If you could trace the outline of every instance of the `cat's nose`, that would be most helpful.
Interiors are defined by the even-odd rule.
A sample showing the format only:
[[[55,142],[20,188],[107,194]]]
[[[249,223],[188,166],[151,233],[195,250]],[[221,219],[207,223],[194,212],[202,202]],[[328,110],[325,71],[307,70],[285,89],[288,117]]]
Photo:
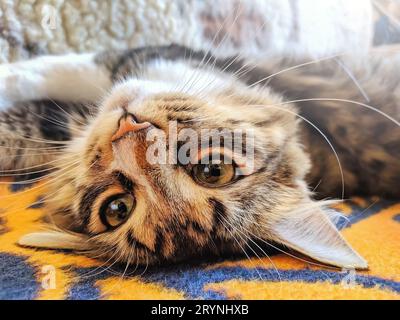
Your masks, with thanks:
[[[119,139],[128,133],[132,132],[136,132],[147,128],[151,126],[151,123],[147,122],[137,122],[137,119],[131,114],[125,114],[120,118],[119,122],[119,126],[118,129],[112,137],[111,140],[113,142]]]

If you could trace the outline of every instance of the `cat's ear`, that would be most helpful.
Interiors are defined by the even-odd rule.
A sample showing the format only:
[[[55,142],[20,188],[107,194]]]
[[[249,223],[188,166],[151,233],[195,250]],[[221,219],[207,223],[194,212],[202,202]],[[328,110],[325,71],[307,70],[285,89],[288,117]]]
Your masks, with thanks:
[[[366,269],[368,266],[367,262],[354,250],[342,236],[332,222],[330,217],[332,213],[316,206],[311,205],[308,209],[295,211],[278,219],[271,227],[274,240],[284,245],[323,263],[339,267],[346,268]]]
[[[65,249],[70,250],[81,251],[90,249],[87,241],[87,237],[83,235],[75,233],[71,233],[57,230],[50,230],[46,231],[31,233],[25,235],[19,239],[18,244],[22,246],[34,247],[38,248],[51,249]]]

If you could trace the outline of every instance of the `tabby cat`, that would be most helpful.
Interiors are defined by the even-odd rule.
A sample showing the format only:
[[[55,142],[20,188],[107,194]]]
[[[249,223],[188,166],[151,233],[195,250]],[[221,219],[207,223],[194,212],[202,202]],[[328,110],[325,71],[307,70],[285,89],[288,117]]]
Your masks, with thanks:
[[[399,55],[369,59],[367,64],[352,67],[357,83],[340,65],[342,61],[331,59],[285,70],[285,62],[255,62],[238,57],[222,58],[176,45],[172,45],[94,54],[70,54],[62,56],[44,56],[22,62],[0,65],[0,139],[2,154],[0,166],[3,175],[46,174],[49,193],[45,199],[49,230],[25,235],[18,244],[26,246],[84,251],[127,263],[154,264],[174,262],[205,256],[231,255],[272,246],[301,253],[326,264],[348,268],[367,268],[367,262],[351,248],[334,226],[338,216],[328,203],[315,198],[378,194],[389,197],[400,197],[398,182],[400,178],[399,82],[395,66],[400,64]],[[178,153],[183,144],[169,139],[172,134],[168,129],[171,122],[176,123],[176,133],[188,128],[199,135],[203,129],[253,132],[252,140],[240,139],[241,149],[252,148],[254,160],[249,172],[238,174],[238,155],[224,145],[201,145],[196,161],[188,163],[147,161],[147,153],[153,142],[146,138],[150,132],[166,134],[166,151]],[[225,154],[229,154],[232,161],[225,161]]]

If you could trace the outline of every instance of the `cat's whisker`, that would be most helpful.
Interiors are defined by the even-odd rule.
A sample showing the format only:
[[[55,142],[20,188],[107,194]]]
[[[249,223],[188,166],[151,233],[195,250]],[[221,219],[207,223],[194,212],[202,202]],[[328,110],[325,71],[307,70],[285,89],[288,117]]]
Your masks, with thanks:
[[[65,153],[62,151],[53,151],[51,152],[34,153],[14,154],[8,154],[0,156],[0,160],[15,159],[21,157],[31,156],[34,157],[38,157],[57,156],[62,155]],[[28,170],[24,168],[31,168],[29,167],[21,167],[23,168],[9,169],[0,169],[0,172],[12,172],[23,171]],[[45,162],[38,165],[33,166],[35,167],[41,167],[47,164],[49,162]]]
[[[331,269],[332,270],[336,270],[339,268],[338,267],[326,265],[327,264],[323,264],[305,259],[290,253],[290,252],[284,250],[279,247],[272,244],[266,240],[259,237],[255,235],[254,237],[261,241],[272,248],[288,256],[297,260],[305,263],[311,265],[318,267]]]
[[[56,119],[43,116],[31,110],[29,110],[30,113],[37,117],[41,119],[49,122],[56,125],[60,130],[61,128],[67,131],[68,133],[70,130],[81,133],[82,129],[71,123],[66,123]]]
[[[50,179],[45,182],[33,187],[26,190],[21,191],[16,194],[15,194],[0,196],[0,200],[6,199],[24,194],[31,192],[38,189],[42,188],[46,185],[50,184],[60,178],[68,174],[73,170],[74,170],[74,166],[79,165],[81,161],[79,160],[71,165],[67,166],[69,168],[63,168],[58,171],[56,177],[52,179]],[[62,174],[58,174],[61,170]],[[66,170],[67,169],[69,169],[65,172],[62,172]]]
[[[54,140],[47,139],[41,138],[33,138],[29,136],[23,135],[16,132],[13,132],[13,136],[17,137],[21,140],[29,141],[34,142],[47,144],[66,145],[70,143],[68,141]],[[2,147],[1,144],[0,147]]]
[[[314,193],[318,188],[322,182],[322,179],[319,180],[319,181],[315,186],[312,191]]]
[[[90,256],[90,258],[94,259],[102,257],[106,255],[110,252],[114,252],[114,254],[104,263],[106,263],[113,258],[112,257],[116,254],[116,250],[115,246],[118,244],[114,244],[107,249],[109,250],[104,250],[92,249],[88,249],[84,251],[82,251]],[[97,268],[100,268],[105,265],[103,263],[102,265]],[[89,274],[90,272],[90,271],[88,272]],[[91,271],[95,271],[93,270],[92,270]]]
[[[113,264],[108,265],[108,261],[109,262],[117,255],[118,251],[115,244],[115,246],[111,246],[111,248],[104,252],[103,250],[100,254],[93,256],[88,253],[89,257],[94,258],[100,258],[107,255],[108,252],[114,251],[114,253],[105,261],[99,266],[79,276],[79,279],[84,279],[88,278],[95,277],[107,271],[115,264],[117,260],[114,260]],[[100,270],[99,273],[95,271]]]
[[[221,31],[227,20],[228,16],[227,16],[219,27],[218,31],[216,32],[212,41],[211,42],[209,47],[207,51],[204,55],[202,60],[199,65],[200,66],[207,65],[209,62],[210,59],[211,61],[212,56],[207,60],[209,61],[205,64],[204,65],[204,60],[206,56],[210,53],[215,41],[217,37]],[[229,65],[223,66],[223,67],[222,73],[223,72],[237,60],[243,57],[244,57],[242,53],[239,52],[228,64]],[[230,26],[230,28],[231,28],[239,17],[243,9],[239,3],[240,7],[240,11],[238,10]],[[223,44],[226,40],[228,35],[228,33],[226,33],[222,40],[219,43],[215,49],[216,52]],[[268,21],[264,21],[263,23],[258,26],[255,32],[259,32],[264,28]],[[211,70],[213,70],[216,64],[217,59],[214,59]],[[255,68],[258,64],[253,63],[251,69]],[[240,69],[246,66],[248,63],[244,64]],[[209,82],[209,85],[215,81],[215,77],[210,84]],[[185,86],[183,86],[181,90],[184,91]],[[205,88],[208,86],[206,84]]]
[[[83,126],[87,125],[86,124],[76,117],[71,113],[70,113],[65,110],[55,101],[48,96],[47,99],[50,101],[66,115],[73,120],[78,123],[82,125]]]
[[[122,280],[124,276],[127,278],[132,278],[132,275],[134,275],[138,269],[139,267],[139,263],[138,250],[135,250],[129,249],[129,256],[130,262],[129,260],[129,265],[127,265],[127,267],[130,266],[133,254],[134,253],[136,253],[136,260],[135,258],[136,263],[135,268],[131,271],[127,273],[127,269],[123,274],[121,280]],[[137,277],[137,274],[136,276],[133,277]]]
[[[31,207],[39,205],[43,205],[50,202],[57,201],[54,199],[50,199],[50,198],[58,192],[56,191],[57,192],[47,193],[46,196],[40,198],[33,202],[31,202],[26,205],[20,206],[22,207],[17,207],[13,208],[16,204],[10,204],[9,206],[0,208],[5,211],[1,213],[0,212],[0,216],[4,216],[11,215],[18,212],[22,210],[25,210]],[[13,211],[9,211],[12,207]],[[34,189],[35,188],[30,188],[30,190]],[[20,195],[23,192],[19,192]]]
[[[333,59],[341,68],[347,75],[354,84],[365,100],[369,103],[370,99],[368,95],[347,65],[346,65],[341,61],[340,57],[350,54],[352,52],[343,52],[334,55],[317,59],[290,67],[284,69],[270,75],[250,84],[248,87],[251,88],[255,86],[264,82],[261,88],[265,88],[268,84],[271,79],[276,76],[283,73],[296,69],[314,64]],[[254,63],[251,69],[252,70],[261,63]],[[379,50],[373,50],[369,53],[372,54]],[[397,52],[398,50],[386,50],[389,51]],[[387,51],[383,48],[384,52]]]
[[[138,275],[140,277],[144,275],[148,269],[149,265],[149,256],[147,251],[145,251],[146,255],[146,265],[143,270],[142,273]]]
[[[379,199],[376,199],[364,209],[360,212],[356,214],[356,217],[362,216],[367,213],[369,209],[373,207],[374,205],[378,203]],[[342,214],[341,213],[340,218],[345,219],[347,223],[349,223],[351,222],[349,218],[346,216]]]
[[[233,73],[232,72],[232,77],[237,77],[235,78],[240,79],[247,74],[256,68],[262,63],[260,62],[256,63],[253,61],[247,61],[247,62],[243,64],[240,68]],[[227,70],[222,70],[225,71]]]
[[[390,19],[393,24],[394,24],[398,31],[399,29],[400,31],[400,22],[395,16],[391,15],[389,11],[387,10],[382,6],[375,0],[372,0],[372,3],[375,8],[384,15]]]
[[[347,55],[352,53],[349,51],[345,51],[337,54],[316,59],[295,65],[281,70],[249,84],[249,88],[257,85],[263,83],[262,88],[266,86],[272,78],[283,73],[287,72],[307,66],[334,59],[345,72],[354,83],[364,98],[369,102],[369,98],[368,96],[347,66],[340,62],[339,57]],[[236,71],[230,76],[240,79],[251,71],[258,67],[260,64],[264,64],[266,62],[262,60],[257,62],[250,61],[244,64]],[[373,49],[370,54],[381,51],[388,52],[397,52],[400,50],[394,50],[391,48],[380,48],[378,49]],[[251,66],[244,72],[241,72],[239,76],[238,72],[247,65]]]
[[[53,173],[57,176],[56,177],[55,179],[49,180],[42,184],[43,185],[54,182],[56,178],[62,176],[57,173],[65,171],[65,169],[69,169],[62,175],[65,175],[69,173],[73,170],[75,169],[75,165],[81,164],[80,163],[79,159],[78,161],[72,163],[71,161],[68,166],[68,164],[59,167],[56,169],[58,170]],[[54,201],[59,201],[56,199],[50,199],[53,195],[58,193],[60,191],[56,190],[55,192],[49,194],[47,193],[46,197],[41,198],[40,201],[41,204],[48,203]],[[88,170],[97,163],[96,159],[91,165],[87,170]],[[31,206],[38,203],[36,203],[36,201],[35,203],[28,205]],[[75,180],[78,178],[76,177],[73,179]],[[46,179],[48,179],[48,176],[46,176]],[[31,190],[35,188],[31,188],[30,190]],[[72,167],[72,168],[69,167],[73,166]],[[21,193],[22,192],[18,193],[21,194]]]
[[[246,230],[243,225],[242,227],[244,231],[241,230],[237,227],[231,223],[225,218],[221,217],[230,227],[243,235],[244,239],[249,241],[253,244],[263,253],[265,257],[267,257],[269,261],[275,270],[277,274],[280,281],[282,280],[278,269],[275,264],[272,260],[270,256],[251,238],[248,234],[248,230]],[[255,254],[259,261],[263,264],[265,264],[265,263],[257,253],[247,241],[245,241],[246,244],[249,249]],[[246,220],[243,216],[240,217]],[[250,258],[249,261],[251,261]]]
[[[7,169],[0,169],[0,173],[4,173],[4,174],[8,172],[11,173],[17,172],[32,173],[28,170],[33,169],[35,169],[47,166],[48,165],[64,161],[67,159],[76,157],[74,155],[66,156],[64,151],[59,151],[61,152],[50,152],[52,153],[47,152],[32,154],[27,153],[18,155],[19,154],[10,155],[6,155],[14,158],[16,157],[33,156],[54,155],[63,155],[63,159],[56,159],[46,162],[31,166],[27,167],[19,168],[15,169],[11,169],[5,170]],[[4,159],[4,157],[0,157],[0,159]]]
[[[15,154],[11,154],[0,156],[0,162],[5,169],[0,169],[0,177],[8,177],[28,175],[47,171],[56,170],[54,166],[59,161],[58,157],[64,156],[64,152],[58,152],[55,151],[51,152],[33,153]],[[29,161],[24,163],[25,166],[17,166],[13,169],[9,169],[10,167],[9,162],[13,161],[14,164],[19,161],[19,158],[30,157],[31,159],[31,163],[37,163],[39,164],[29,165]],[[63,161],[69,160],[66,157]],[[63,164],[65,165],[69,163],[69,162]],[[58,167],[62,167],[61,165]]]
[[[126,274],[127,277],[129,277],[134,274],[137,270],[139,266],[139,252],[138,250],[134,250],[136,253],[136,265],[134,270]],[[148,251],[146,250],[144,251],[143,251],[146,255],[146,266],[142,272],[141,274],[135,276],[138,277],[143,276],[144,274],[147,270],[149,262],[148,255]],[[135,246],[136,248],[136,245]]]
[[[363,88],[360,83],[356,78],[349,68],[342,60],[338,58],[334,58],[334,59],[337,63],[344,71],[355,85],[359,91],[366,101],[368,103],[370,102],[370,98],[369,97]]]
[[[188,81],[189,83],[190,78],[183,82],[177,82],[171,90],[170,90],[171,92],[180,91],[184,92],[184,89],[187,83]],[[189,64],[192,60],[193,56],[193,52],[194,51],[190,50],[189,59],[186,59],[187,54],[187,50],[185,47],[184,52],[183,62],[187,62],[188,60]],[[181,73],[181,78],[186,80],[187,74],[189,71],[189,69],[188,68],[184,68],[182,75]]]
[[[62,141],[52,140],[37,138],[33,139],[26,136],[21,135],[17,135],[22,139],[20,140],[24,140],[38,143],[43,144],[49,144],[60,145],[60,147],[63,145],[67,145],[70,143],[67,141]]]
[[[206,65],[213,57],[214,56],[210,54],[216,40],[226,23],[229,17],[229,15],[227,15],[222,23],[219,27],[212,40],[207,51],[204,54],[202,59],[199,64],[200,67]],[[192,87],[197,80],[198,80],[199,73],[196,69],[197,73],[195,71],[192,76],[190,81],[187,82],[190,84],[186,84],[181,88],[182,92],[189,92]],[[242,3],[243,2],[239,1],[239,9],[237,9],[237,11],[233,20],[229,27],[230,29],[234,25],[239,17],[243,10]],[[215,49],[215,51],[219,51],[218,50],[222,45],[227,38],[229,33],[227,31],[223,37],[223,38],[219,43]],[[207,58],[207,56],[209,56],[206,64],[204,64],[204,62]],[[186,88],[187,85],[189,85],[189,88]]]
[[[303,63],[297,64],[297,65],[286,68],[267,76],[252,83],[253,84],[248,85],[249,89],[260,84],[274,77],[283,73],[310,65],[329,60],[339,57],[345,53],[340,53],[338,54],[332,55],[325,57],[317,59],[314,59],[310,61]]]
[[[197,118],[193,118],[188,120],[182,120],[179,122],[184,123],[188,123],[199,122],[204,121],[209,119],[209,117],[195,117]]]
[[[249,89],[259,84],[263,83],[261,89],[268,85],[269,81],[275,76],[293,70],[328,60],[335,59],[343,55],[347,54],[346,51],[345,53],[341,53],[324,57],[318,59],[314,59],[310,61],[292,66],[279,71],[250,84],[248,84]],[[257,62],[251,61],[247,61],[249,62],[244,63],[240,68],[230,75],[232,78],[236,78],[240,80],[246,75],[250,72],[256,68],[258,68],[260,64],[265,63],[264,61]],[[234,61],[241,56],[239,54],[232,60]],[[207,88],[213,81],[207,84],[204,88]],[[231,94],[226,97],[229,98],[235,94]],[[214,75],[214,80],[215,82],[216,75]],[[245,69],[242,71],[240,70]]]
[[[111,273],[109,274],[119,275],[111,269],[115,264],[119,263],[119,258],[114,259],[112,263],[108,264],[108,262],[112,260],[119,252],[119,249],[117,245],[111,247],[111,249],[105,252],[102,252],[98,255],[94,257],[98,258],[103,256],[107,256],[107,252],[114,251],[114,254],[111,255],[111,257],[99,266],[94,269],[87,272],[77,277],[77,279],[84,279],[98,276],[106,272]],[[89,257],[93,257],[90,253],[86,253]],[[94,272],[98,270],[101,270],[97,272]]]
[[[35,201],[19,207],[14,207],[14,203],[6,207],[1,207],[0,209],[0,217],[4,217],[15,214],[21,211],[26,210],[32,207],[39,206],[41,206],[47,203],[56,201],[55,199],[51,199],[51,201],[49,198],[57,193],[58,192],[55,192],[48,194],[44,197],[39,198]],[[35,188],[33,188],[28,189],[31,190]],[[20,195],[23,192],[19,192]],[[9,212],[10,209],[14,209],[10,211]],[[1,211],[2,209],[4,212]]]
[[[276,108],[282,111],[287,112],[301,119],[313,127],[325,140],[327,142],[335,157],[337,162],[341,177],[342,190],[341,191],[341,198],[344,199],[345,193],[345,182],[342,164],[341,163],[337,152],[334,147],[332,143],[328,138],[317,125],[316,125],[312,122],[303,116],[302,116],[297,113],[282,107],[279,105],[283,105],[291,103],[292,102],[285,102],[283,103],[278,103],[271,105],[266,105],[263,107],[269,107]],[[247,105],[250,107],[254,107],[256,106],[261,107],[264,105]]]
[[[233,234],[229,228],[225,225],[226,221],[225,220],[227,219],[221,220],[219,216],[216,217],[225,229],[231,236],[240,248],[245,255],[248,260],[253,263],[250,256],[248,254],[246,250],[242,245],[237,239],[235,235],[236,234]],[[255,271],[256,270],[260,278],[260,280],[263,280],[263,278],[259,271],[258,271],[256,267]],[[251,250],[251,251],[257,255],[257,254],[246,242],[246,246],[248,246]],[[259,259],[261,260],[260,257]],[[240,235],[239,236],[240,238]]]
[[[127,261],[126,266],[122,274],[120,281],[123,281],[124,277],[126,274],[131,262],[133,253],[134,251],[131,250],[129,253],[129,255]],[[138,263],[137,262],[136,267],[134,271],[136,271],[137,267],[138,267]]]
[[[0,170],[0,174],[3,174],[4,177],[16,176],[23,175],[27,175],[37,173],[39,173],[43,171],[54,170],[62,169],[63,168],[74,162],[75,161],[71,161],[68,159],[73,159],[76,157],[72,155],[70,156],[65,156],[64,155],[62,159],[57,158],[51,161],[42,163],[41,164],[29,167],[19,168],[21,169]],[[30,171],[27,169],[33,169],[36,168],[43,168],[43,170],[37,171]],[[59,165],[54,165],[50,167],[46,167],[48,164],[53,163],[53,164],[58,162],[61,164]],[[59,155],[61,154],[55,153],[53,154],[55,155]],[[40,156],[44,154],[38,154]],[[17,172],[22,172],[20,173],[15,173]],[[33,156],[32,154],[29,156]],[[46,155],[48,154],[47,152]]]
[[[338,102],[342,102],[360,106],[373,111],[381,115],[395,124],[395,125],[400,127],[400,122],[391,116],[381,110],[377,109],[377,108],[370,105],[353,100],[346,99],[332,98],[309,98],[305,99],[300,99],[288,101],[286,101],[279,103],[274,104],[275,106],[280,105],[284,105],[293,103],[297,103],[315,101],[320,101],[325,102],[323,101]],[[266,107],[270,107],[273,105],[266,105]]]
[[[0,181],[0,185],[19,185],[32,184],[48,178],[49,176],[53,175],[57,176],[58,172],[54,170],[53,171],[47,174],[37,178],[30,179],[17,181],[9,182]],[[45,172],[50,170],[42,170],[40,171],[36,171],[39,172]],[[16,175],[8,175],[11,176],[18,176]],[[79,162],[79,161],[75,163],[78,164]],[[22,174],[17,174],[20,175]]]
[[[25,173],[17,173],[3,174],[2,170],[1,172],[0,170],[0,177],[13,177],[24,176],[28,175],[41,173],[50,171],[54,171],[56,169],[52,168],[45,168],[45,169],[33,171]],[[0,184],[2,183],[0,180]],[[14,184],[14,183],[15,182],[11,183]]]
[[[243,54],[239,52],[233,59],[228,59],[228,62],[220,68],[222,73],[223,73],[238,60],[243,59],[244,55]],[[244,63],[241,67],[232,74],[231,77],[236,77],[239,72],[244,68],[246,68],[246,66],[250,65],[250,66],[245,73],[247,73],[256,68],[258,64],[255,64],[250,61]],[[205,86],[202,88],[200,88],[198,94],[199,94],[214,83],[215,82],[217,78],[215,74],[210,73],[211,78],[212,78],[211,82],[207,82]],[[267,22],[268,21],[264,21],[263,23],[258,26],[255,32],[259,32],[266,26]],[[214,61],[211,67],[211,70],[214,70],[218,59],[214,57]],[[240,79],[240,77],[237,78]]]
[[[45,147],[24,147],[6,146],[0,145],[0,148],[12,150],[48,150],[62,150],[66,148],[63,146]]]
[[[331,266],[330,266],[313,261],[312,261],[302,258],[290,253],[290,252],[286,251],[279,247],[274,245],[266,240],[256,235],[253,235],[256,239],[261,241],[275,250],[276,250],[301,262],[303,262],[307,264],[319,267],[328,268],[333,270],[337,270],[337,267]],[[299,214],[303,212],[308,211],[315,208],[318,208],[326,206],[330,206],[337,203],[337,202],[341,200],[323,200],[325,201],[320,201],[307,206],[296,210],[295,212]],[[241,217],[245,220],[249,222],[253,222],[250,220],[244,217]],[[262,227],[266,227],[268,226],[260,225]]]
[[[121,258],[123,257],[123,252],[122,252],[120,247],[119,246],[115,246],[115,251],[118,255],[118,256],[111,265],[104,269],[103,270],[102,272],[107,272],[116,276],[120,276],[120,274],[118,271],[114,271],[111,267],[122,262]]]
[[[77,132],[80,133],[82,132],[82,129],[77,127],[72,124],[67,125],[67,124],[60,121],[56,119],[52,118],[45,117],[29,109],[27,109],[31,114],[41,119],[49,122],[67,130],[72,130]]]

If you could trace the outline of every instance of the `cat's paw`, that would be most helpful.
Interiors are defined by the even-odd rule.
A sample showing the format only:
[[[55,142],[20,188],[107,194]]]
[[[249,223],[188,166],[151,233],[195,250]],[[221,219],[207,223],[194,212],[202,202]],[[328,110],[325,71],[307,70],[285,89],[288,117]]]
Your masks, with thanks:
[[[34,92],[36,84],[40,83],[41,75],[23,68],[17,63],[15,64],[4,64],[0,65],[0,110],[3,110],[17,101],[29,100],[34,96]]]

